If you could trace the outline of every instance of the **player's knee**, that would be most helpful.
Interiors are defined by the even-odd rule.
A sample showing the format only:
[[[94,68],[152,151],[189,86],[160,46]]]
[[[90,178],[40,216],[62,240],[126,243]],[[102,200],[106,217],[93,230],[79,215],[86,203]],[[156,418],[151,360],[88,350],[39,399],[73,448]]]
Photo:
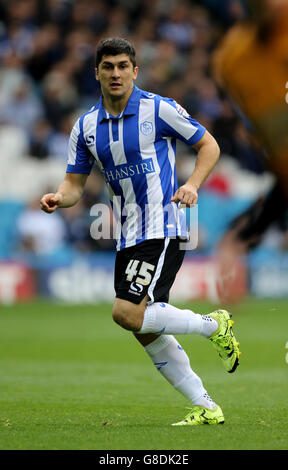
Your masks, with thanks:
[[[141,328],[143,320],[143,313],[139,306],[127,301],[119,299],[116,299],[113,307],[112,314],[113,320],[118,324],[124,328],[131,331],[137,331]]]

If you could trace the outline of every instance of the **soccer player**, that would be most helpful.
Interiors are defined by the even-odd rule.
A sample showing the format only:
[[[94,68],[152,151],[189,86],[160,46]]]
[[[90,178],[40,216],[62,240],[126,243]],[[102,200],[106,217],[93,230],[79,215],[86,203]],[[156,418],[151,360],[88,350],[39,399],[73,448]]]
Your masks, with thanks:
[[[197,334],[208,338],[219,354],[226,370],[233,373],[239,362],[239,349],[232,331],[232,321],[227,311],[219,310],[207,315],[201,315],[189,310],[181,310],[168,303],[170,289],[183,260],[185,250],[180,250],[180,243],[188,237],[183,210],[179,209],[179,203],[187,206],[196,204],[198,196],[197,191],[218,160],[219,148],[215,140],[204,127],[190,117],[186,111],[173,100],[141,90],[134,85],[138,72],[133,45],[121,38],[108,38],[99,43],[96,52],[96,79],[100,81],[102,93],[99,103],[77,120],[71,132],[67,171],[66,176],[56,193],[45,194],[41,200],[41,208],[50,214],[60,207],[69,207],[79,202],[87,178],[95,161],[99,166],[107,183],[114,211],[116,207],[120,224],[115,265],[115,286],[116,296],[112,313],[114,321],[127,330],[132,331],[160,372],[172,386],[184,395],[191,403],[189,414],[176,425],[216,424],[225,422],[222,410],[209,396],[201,380],[191,368],[188,356],[173,335],[178,334]],[[175,144],[177,138],[196,149],[198,156],[194,171],[185,184],[177,189],[177,179],[175,169]]]

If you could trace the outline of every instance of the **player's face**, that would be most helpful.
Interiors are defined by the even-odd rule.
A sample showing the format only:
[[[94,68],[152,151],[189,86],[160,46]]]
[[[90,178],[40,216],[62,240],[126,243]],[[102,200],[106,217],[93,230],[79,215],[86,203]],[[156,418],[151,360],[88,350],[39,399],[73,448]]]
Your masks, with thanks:
[[[120,54],[118,55],[104,55],[96,71],[96,79],[100,81],[102,92],[104,96],[108,96],[113,99],[121,99],[133,89],[133,82],[136,78],[138,73],[138,67],[134,67],[128,55],[126,54]]]

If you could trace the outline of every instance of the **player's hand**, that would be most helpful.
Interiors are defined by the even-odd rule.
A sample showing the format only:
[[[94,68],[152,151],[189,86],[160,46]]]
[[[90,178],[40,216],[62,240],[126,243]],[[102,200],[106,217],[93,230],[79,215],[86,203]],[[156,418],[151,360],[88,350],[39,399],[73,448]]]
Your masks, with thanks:
[[[180,203],[182,207],[183,206],[192,206],[196,205],[198,198],[198,193],[196,185],[186,183],[177,190],[174,195],[172,199],[171,197],[171,202]]]
[[[40,206],[42,210],[48,213],[52,213],[58,208],[62,201],[62,195],[59,193],[48,193],[43,196],[40,202]]]

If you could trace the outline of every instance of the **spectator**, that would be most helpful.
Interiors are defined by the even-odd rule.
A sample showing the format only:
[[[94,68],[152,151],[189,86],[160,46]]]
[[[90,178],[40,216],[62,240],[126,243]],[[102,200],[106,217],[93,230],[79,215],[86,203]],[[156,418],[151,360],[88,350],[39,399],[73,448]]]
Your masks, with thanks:
[[[170,14],[160,25],[158,29],[158,33],[161,38],[174,42],[177,47],[182,51],[190,49],[194,42],[195,38],[195,30],[191,21],[191,8],[187,2],[184,1],[179,3],[175,3],[172,7]]]
[[[49,154],[49,141],[53,132],[53,130],[49,123],[46,119],[39,119],[35,124],[31,131],[30,140],[29,152],[31,156],[40,159],[46,158]]]
[[[51,157],[57,158],[66,163],[68,151],[68,146],[71,129],[71,125],[73,128],[73,123],[75,119],[74,115],[64,115],[60,121],[58,126],[58,130],[53,132],[49,139],[47,143],[48,151],[48,155]]]
[[[56,129],[58,129],[60,120],[69,113],[74,111],[78,104],[78,97],[77,90],[73,82],[71,82],[71,77],[73,74],[73,65],[67,61],[62,61],[55,66],[46,76],[43,83],[43,101],[47,118],[51,125]],[[72,65],[72,70],[68,67]]]
[[[24,129],[27,133],[29,135],[37,120],[43,117],[44,111],[42,103],[33,89],[31,81],[23,75],[22,80],[14,90],[10,100],[8,100],[3,105],[0,111],[0,122],[8,124],[13,124]]]
[[[64,222],[62,218],[59,214],[55,214],[57,217],[50,217],[39,209],[39,198],[32,200],[28,207],[21,214],[17,222],[17,226],[19,237],[20,250],[35,254],[44,255],[53,254],[63,247],[66,231]]]

